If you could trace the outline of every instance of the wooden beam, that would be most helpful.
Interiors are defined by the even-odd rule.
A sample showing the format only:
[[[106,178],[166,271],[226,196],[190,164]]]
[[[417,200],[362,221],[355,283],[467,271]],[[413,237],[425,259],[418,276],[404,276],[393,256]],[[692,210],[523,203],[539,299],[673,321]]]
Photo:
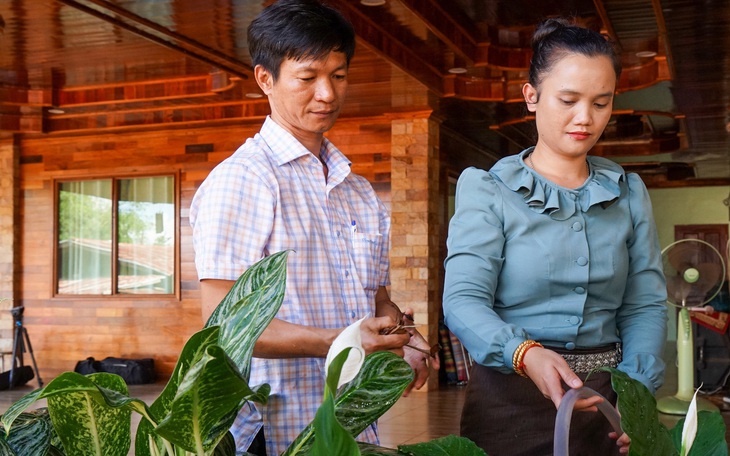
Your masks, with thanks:
[[[245,79],[252,77],[253,70],[250,65],[183,35],[170,30],[154,22],[144,18],[104,0],[85,0],[88,2],[94,4],[96,9],[76,0],[57,0],[62,3],[72,7],[131,32],[137,35],[190,57],[211,65],[240,78]]]
[[[440,39],[456,54],[467,61],[469,65],[486,64],[486,42],[481,50],[475,32],[466,30],[468,17],[455,18],[451,12],[447,11],[442,1],[428,0],[400,0],[400,2],[422,21],[426,27]]]
[[[344,0],[332,0],[333,6],[345,13],[352,24],[360,41],[392,64],[400,68],[440,96],[444,94],[444,87],[443,76],[439,68],[435,67],[433,56],[429,57],[421,55],[415,50],[401,41],[397,36],[359,9],[351,2]]]

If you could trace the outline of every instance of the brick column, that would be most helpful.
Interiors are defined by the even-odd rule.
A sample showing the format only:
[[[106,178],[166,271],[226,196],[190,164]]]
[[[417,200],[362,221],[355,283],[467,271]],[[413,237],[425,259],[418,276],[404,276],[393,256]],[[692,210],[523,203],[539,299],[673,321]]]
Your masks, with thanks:
[[[13,301],[16,297],[16,290],[15,261],[17,257],[16,246],[16,233],[18,206],[19,169],[17,149],[12,135],[0,135],[0,299],[4,299],[0,304],[0,352],[12,352],[13,336],[13,320],[11,315],[8,311],[13,305]],[[4,356],[5,370],[10,368],[10,356]]]
[[[439,123],[429,118],[430,113],[424,113],[417,117],[392,120],[391,165],[391,208],[392,218],[391,241],[391,297],[401,308],[412,307],[419,330],[432,344],[437,342],[441,298],[438,294],[440,277],[438,209],[439,197]],[[438,387],[438,372],[432,371],[427,387],[434,388]]]

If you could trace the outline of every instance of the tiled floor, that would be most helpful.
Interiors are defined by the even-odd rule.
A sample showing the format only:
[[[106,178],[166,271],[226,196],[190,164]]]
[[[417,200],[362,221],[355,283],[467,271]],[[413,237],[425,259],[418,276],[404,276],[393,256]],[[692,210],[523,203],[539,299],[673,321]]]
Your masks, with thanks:
[[[459,434],[459,421],[465,386],[445,386],[439,389],[428,392],[413,392],[410,396],[402,398],[379,420],[379,425],[382,447],[396,448],[400,444],[408,444],[426,441],[452,434]],[[34,379],[26,385],[7,391],[0,391],[0,413],[4,412],[11,403],[37,387],[37,381]],[[165,385],[160,383],[152,385],[130,385],[130,395],[151,404]],[[676,390],[676,368],[669,365],[666,384],[658,393],[658,397],[675,394]],[[720,408],[725,419],[726,424],[730,429],[730,404],[724,403],[722,399],[724,395],[730,395],[730,390],[726,390],[711,398]],[[662,415],[661,419],[669,428],[673,427],[678,417]],[[34,407],[45,406],[45,401],[39,401]],[[135,429],[138,418],[135,418]]]

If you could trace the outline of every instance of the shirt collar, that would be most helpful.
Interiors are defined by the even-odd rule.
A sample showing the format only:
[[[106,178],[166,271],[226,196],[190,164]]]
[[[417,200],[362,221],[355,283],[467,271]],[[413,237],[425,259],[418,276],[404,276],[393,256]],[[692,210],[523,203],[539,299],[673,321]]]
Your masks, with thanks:
[[[278,166],[284,165],[301,157],[310,154],[310,151],[305,147],[290,133],[278,124],[268,115],[259,133],[269,146]],[[348,158],[330,141],[324,137],[320,153],[320,157],[324,160],[331,172],[346,168],[348,172],[351,164]],[[277,147],[270,147],[275,144]]]

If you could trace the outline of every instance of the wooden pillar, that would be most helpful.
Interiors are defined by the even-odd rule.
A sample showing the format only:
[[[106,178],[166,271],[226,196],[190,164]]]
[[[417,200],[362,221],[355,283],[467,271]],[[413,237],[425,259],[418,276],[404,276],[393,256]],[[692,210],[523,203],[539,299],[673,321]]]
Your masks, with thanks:
[[[438,342],[438,324],[440,313],[441,298],[438,294],[440,275],[438,205],[441,200],[439,196],[439,123],[430,118],[430,111],[411,118],[392,120],[391,165],[391,209],[392,217],[391,240],[391,298],[402,308],[411,307],[415,313],[415,320],[419,330],[432,344]],[[429,388],[438,388],[438,372],[432,371],[428,384]]]
[[[12,352],[13,336],[13,317],[8,311],[13,305],[13,300],[17,299],[17,263],[18,253],[16,249],[18,233],[18,204],[19,168],[17,147],[14,140],[14,135],[0,135],[0,300],[0,353]],[[9,369],[10,356],[4,356],[5,371]]]

